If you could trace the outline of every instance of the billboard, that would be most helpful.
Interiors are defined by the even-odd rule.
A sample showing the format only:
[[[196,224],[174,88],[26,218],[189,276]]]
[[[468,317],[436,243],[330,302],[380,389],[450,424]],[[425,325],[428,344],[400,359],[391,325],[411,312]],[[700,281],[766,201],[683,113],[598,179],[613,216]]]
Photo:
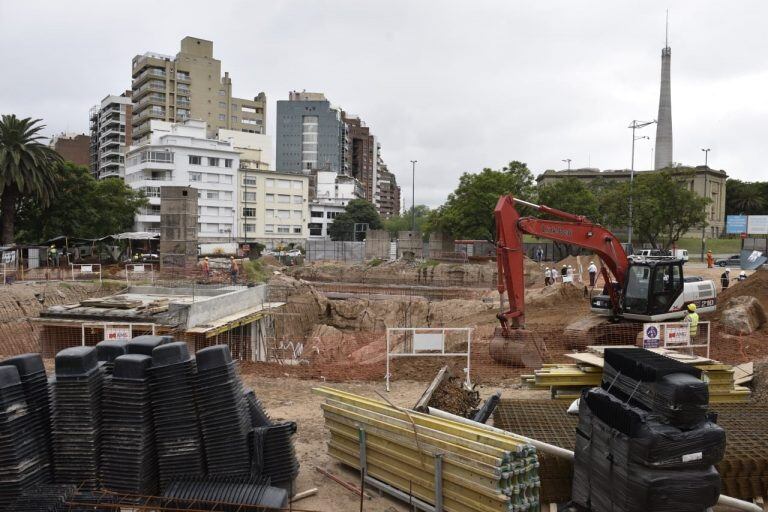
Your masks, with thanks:
[[[747,230],[747,234],[768,234],[768,215],[748,215]]]
[[[726,234],[738,234],[747,232],[748,225],[747,221],[748,217],[743,215],[728,215],[726,218]]]

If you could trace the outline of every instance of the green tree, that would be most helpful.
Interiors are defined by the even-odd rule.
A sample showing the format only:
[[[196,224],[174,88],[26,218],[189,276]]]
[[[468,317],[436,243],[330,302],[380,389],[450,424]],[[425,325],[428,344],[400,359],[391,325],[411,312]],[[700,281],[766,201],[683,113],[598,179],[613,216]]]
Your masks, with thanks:
[[[765,214],[768,210],[768,182],[755,182],[753,183],[745,182],[735,179],[728,179],[726,182],[726,215],[754,215]]]
[[[688,231],[706,224],[706,207],[711,201],[700,196],[688,188],[687,184],[690,179],[690,170],[676,168],[652,173],[643,173],[636,176],[632,192],[633,202],[632,224],[634,233],[639,241],[649,243],[655,248],[668,249]],[[600,209],[606,219],[606,224],[612,227],[628,225],[629,183],[622,183],[608,187],[600,197]]]
[[[562,178],[551,184],[539,187],[538,194],[538,198],[540,203],[550,207],[555,208],[568,213],[583,215],[591,220],[595,221],[598,215],[598,201],[594,193],[583,181],[573,177]]]
[[[364,234],[355,234],[355,224],[367,224],[368,229],[382,229],[383,225],[380,217],[373,204],[363,199],[356,199],[349,202],[345,208],[345,212],[337,216],[332,224],[328,228],[329,234],[332,240],[351,240],[364,239]]]
[[[534,177],[526,164],[518,161],[513,161],[500,170],[484,169],[479,173],[464,173],[460,178],[459,184],[455,191],[450,194],[445,204],[430,213],[424,227],[429,231],[440,231],[459,239],[472,239],[493,240],[495,236],[495,225],[493,210],[501,195],[510,194],[528,200],[535,199]]]
[[[135,215],[141,206],[147,205],[147,201],[141,193],[132,189],[119,179],[96,180],[85,167],[78,166],[69,162],[60,165],[54,176],[57,193],[55,199],[46,205],[37,198],[29,197],[21,201],[17,210],[19,239],[32,243],[52,238],[61,235],[80,238],[97,238],[131,229]]]
[[[393,216],[383,221],[384,227],[390,234],[395,235],[401,231],[410,231],[412,227],[412,213],[415,221],[415,227],[417,232],[425,233],[425,223],[430,213],[429,207],[425,205],[416,205],[415,210],[412,207],[402,214]]]
[[[40,119],[18,118],[14,115],[3,115],[0,119],[0,210],[2,214],[0,235],[4,244],[14,243],[15,237],[16,211],[20,200],[28,197],[33,198],[43,205],[48,205],[56,190],[54,184],[54,173],[62,159],[55,151],[40,142],[44,137],[39,133],[45,128]]]

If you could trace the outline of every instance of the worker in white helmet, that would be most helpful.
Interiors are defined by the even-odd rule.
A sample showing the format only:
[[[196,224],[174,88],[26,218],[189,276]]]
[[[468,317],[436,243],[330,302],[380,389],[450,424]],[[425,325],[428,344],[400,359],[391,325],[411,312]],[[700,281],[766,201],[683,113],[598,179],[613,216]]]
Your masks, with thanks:
[[[544,282],[545,286],[550,286],[552,282],[552,280],[551,271],[549,267],[546,267],[544,273]]]
[[[747,279],[746,271],[742,270],[739,275],[738,278],[739,281],[743,281]]]
[[[730,275],[730,268],[726,268],[724,272],[722,273],[720,278],[721,280],[722,289],[724,290],[728,288],[729,287]]]
[[[594,261],[590,261],[590,265],[588,266],[588,270],[590,285],[593,289],[596,283],[597,275],[597,266],[596,266]]]

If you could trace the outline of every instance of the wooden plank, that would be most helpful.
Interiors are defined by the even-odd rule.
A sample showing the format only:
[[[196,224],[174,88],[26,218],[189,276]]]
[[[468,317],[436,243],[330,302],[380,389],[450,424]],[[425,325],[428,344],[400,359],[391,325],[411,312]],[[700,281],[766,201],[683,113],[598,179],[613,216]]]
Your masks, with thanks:
[[[746,363],[734,366],[734,380],[735,384],[740,385],[745,384],[751,381],[753,377],[754,371],[754,364],[755,363],[751,362]]]
[[[437,388],[448,376],[448,366],[443,366],[439,371],[436,376],[421,396],[413,408],[415,411],[426,412],[430,401],[434,392]]]

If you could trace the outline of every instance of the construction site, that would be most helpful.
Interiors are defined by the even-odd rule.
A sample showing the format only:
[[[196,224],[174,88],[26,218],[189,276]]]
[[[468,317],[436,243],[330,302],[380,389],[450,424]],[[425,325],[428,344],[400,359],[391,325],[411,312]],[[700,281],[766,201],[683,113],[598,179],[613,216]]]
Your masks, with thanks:
[[[600,254],[572,256],[557,262],[538,262],[500,250],[493,256],[458,262],[406,258],[355,263],[324,261],[285,266],[270,255],[259,259],[266,283],[234,283],[192,269],[185,274],[128,276],[128,269],[107,268],[97,276],[30,276],[0,288],[0,394],[4,411],[0,420],[0,501],[4,510],[215,510],[396,511],[677,510],[764,510],[768,489],[768,271],[755,269],[722,290],[718,270],[686,263],[686,280],[714,283],[717,305],[703,311],[695,340],[674,340],[681,319],[653,321],[662,332],[650,340],[644,322],[602,322],[593,312],[595,297],[613,275]],[[500,329],[500,313],[524,306],[524,325],[512,313]],[[543,278],[550,267],[559,271],[551,284]],[[590,277],[590,263],[601,262],[601,273]]]

